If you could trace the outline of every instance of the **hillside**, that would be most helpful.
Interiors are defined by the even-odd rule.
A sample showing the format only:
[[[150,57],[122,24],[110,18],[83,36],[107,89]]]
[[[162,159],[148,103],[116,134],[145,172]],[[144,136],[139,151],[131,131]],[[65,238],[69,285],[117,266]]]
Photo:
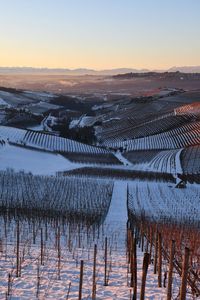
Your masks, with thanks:
[[[0,297],[27,299],[27,295],[33,299],[77,299],[81,289],[84,299],[129,299],[142,293],[143,264],[148,254],[148,270],[146,280],[146,299],[165,298],[169,288],[169,260],[173,268],[171,290],[174,299],[180,296],[185,249],[189,249],[190,253],[187,281],[187,299],[198,299],[200,293],[199,262],[200,140],[200,90],[186,91],[169,87],[154,89],[137,97],[129,93],[114,93],[106,91],[102,93],[52,93],[3,87],[0,91],[0,205],[1,209],[0,220],[2,229],[0,239],[1,268],[0,277],[2,285]],[[174,256],[170,259],[172,240],[175,240]],[[125,82],[135,79],[119,79]]]

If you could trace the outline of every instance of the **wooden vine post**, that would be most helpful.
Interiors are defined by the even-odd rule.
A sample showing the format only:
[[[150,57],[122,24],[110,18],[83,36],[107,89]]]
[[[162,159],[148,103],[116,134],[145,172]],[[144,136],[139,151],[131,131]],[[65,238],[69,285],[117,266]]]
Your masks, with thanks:
[[[57,239],[58,239],[57,243],[58,251],[58,278],[60,281],[60,276],[61,262],[61,252],[60,237],[60,225],[58,228],[58,235]]]
[[[133,241],[133,265],[134,263],[133,268],[133,277],[134,283],[133,296],[133,300],[136,300],[137,298],[137,248],[136,239],[134,236]]]
[[[10,296],[11,288],[11,275],[9,272],[8,277],[8,287],[7,296]]]
[[[43,241],[43,230],[41,227],[41,265],[43,265],[43,246],[44,248]]]
[[[105,237],[105,249],[104,258],[105,262],[104,277],[104,286],[107,286],[108,285],[107,280],[107,237]]]
[[[153,230],[151,226],[150,231],[150,248],[149,252],[150,256],[149,259],[150,257],[149,261],[149,264],[151,264],[152,251],[153,243]]]
[[[78,300],[81,300],[82,298],[82,292],[83,278],[83,268],[84,264],[83,260],[81,260],[80,269],[80,274],[79,289],[79,296]]]
[[[92,300],[95,300],[96,298],[96,264],[97,250],[97,246],[95,243],[94,248],[94,253],[93,268],[93,280],[92,295]]]
[[[171,300],[172,298],[172,289],[173,273],[173,264],[175,253],[175,241],[173,240],[171,241],[170,250],[170,254],[169,265],[168,278],[167,295],[167,300]]]
[[[182,267],[181,283],[180,296],[180,300],[185,300],[186,298],[187,281],[188,272],[189,264],[189,258],[190,252],[188,248],[186,246],[185,248],[184,257]]]
[[[19,221],[17,221],[17,249],[16,264],[16,277],[19,277],[20,261],[19,256],[19,241],[20,243],[19,239],[20,241],[19,225]]]
[[[156,228],[155,241],[155,247],[154,262],[154,274],[158,273],[157,272],[157,263],[158,249],[158,232]]]
[[[134,263],[133,248],[133,238],[131,234],[130,247],[130,267],[131,277],[131,281],[130,286],[133,287],[134,287]]]
[[[144,253],[143,266],[142,276],[141,291],[140,296],[140,300],[144,300],[145,298],[145,290],[146,280],[147,274],[149,263],[149,253]]]
[[[159,233],[158,236],[158,287],[162,287],[162,240],[161,233]]]

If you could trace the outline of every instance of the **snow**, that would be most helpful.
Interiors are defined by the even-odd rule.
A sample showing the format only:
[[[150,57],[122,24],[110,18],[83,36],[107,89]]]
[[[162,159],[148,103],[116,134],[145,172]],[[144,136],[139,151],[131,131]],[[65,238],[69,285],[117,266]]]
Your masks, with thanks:
[[[42,92],[25,91],[24,90],[23,95],[28,96],[30,96],[37,99],[41,99],[41,98],[43,99],[54,98],[59,96],[50,93]]]
[[[141,213],[145,213],[145,216],[151,219],[156,221],[163,220],[167,219],[182,223],[191,222],[199,222],[200,208],[200,190],[198,186],[188,184],[186,189],[179,189],[169,185],[165,183],[143,182],[130,182],[128,186],[129,186],[129,201],[131,209],[136,215],[141,216]]]
[[[96,117],[88,116],[87,117],[86,115],[82,117],[79,123],[79,127],[92,126],[97,120],[97,118]]]
[[[155,171],[156,171],[173,174],[182,173],[181,163],[180,160],[180,156],[182,149],[178,150],[172,150],[160,151],[148,164],[148,169]]]
[[[126,166],[133,166],[133,164],[124,157],[119,150],[115,153],[114,154],[120,162],[121,162]]]
[[[176,170],[177,174],[182,174],[183,172],[183,170],[181,164],[181,154],[183,150],[184,149],[180,149],[176,154],[175,160],[176,166]]]
[[[34,114],[37,115],[41,115],[50,110],[56,110],[60,108],[61,108],[61,106],[49,103],[50,102],[40,101],[39,102],[33,103],[27,106],[28,110]]]
[[[102,145],[108,147],[117,149],[122,148],[126,151],[141,150],[152,150],[177,149],[183,148],[195,144],[199,144],[200,140],[199,134],[200,126],[200,122],[196,121],[191,123],[186,123],[186,124],[168,131],[155,134],[143,137],[132,139],[122,140],[110,141],[110,139],[103,141]]]
[[[113,234],[117,234],[118,238],[121,240],[121,244],[125,246],[126,232],[126,225],[128,217],[127,214],[127,183],[122,181],[115,181],[114,186],[111,203],[108,213],[105,220],[105,224],[109,224],[109,229],[111,233],[111,235]]]
[[[36,131],[43,131],[44,130],[42,122],[41,124],[39,124],[31,126],[25,127],[28,129]]]
[[[70,139],[59,137],[54,135],[41,133],[37,131],[32,131],[26,130],[5,126],[0,126],[0,137],[7,141],[8,140],[13,143],[21,145],[25,144],[32,147],[36,148],[50,151],[55,152],[73,152],[84,153],[82,152],[91,153],[110,153],[102,148],[93,146],[79,142]]]
[[[36,295],[37,287],[37,270],[39,266],[40,286],[39,299],[66,299],[69,285],[71,282],[71,289],[69,295],[69,299],[74,300],[78,298],[79,277],[80,259],[84,260],[83,291],[83,299],[91,299],[92,281],[93,253],[94,242],[97,244],[97,263],[96,272],[97,285],[96,287],[97,299],[111,300],[116,299],[122,300],[129,299],[133,289],[129,287],[130,281],[130,273],[127,273],[126,238],[126,227],[127,215],[126,200],[127,184],[118,181],[115,183],[110,207],[105,222],[101,225],[98,236],[97,231],[93,239],[90,231],[89,242],[87,233],[83,227],[81,234],[80,246],[77,245],[79,239],[77,230],[76,229],[69,238],[69,232],[67,227],[61,231],[61,261],[60,280],[58,277],[58,267],[57,249],[55,245],[56,235],[55,229],[52,225],[48,224],[48,238],[45,242],[45,248],[44,265],[39,265],[40,258],[40,230],[36,232],[36,245],[31,242],[32,229],[25,220],[20,226],[21,231],[20,254],[24,253],[24,258],[22,264],[21,277],[15,278],[15,270],[12,276],[12,293],[11,300],[22,299],[37,299]],[[0,261],[1,265],[0,278],[1,284],[0,297],[4,296],[7,289],[7,278],[9,270],[14,270],[16,261],[16,256],[14,253],[16,247],[15,238],[14,220],[11,224],[7,224],[7,233],[4,237],[4,229],[1,236],[3,245],[3,252],[1,252]],[[164,289],[156,288],[157,282],[157,277],[153,275],[153,269],[151,265],[147,276],[146,293],[146,299],[165,299],[166,292]],[[104,286],[104,239],[106,236],[108,240],[108,269],[109,275],[108,286]],[[141,282],[143,253],[138,248],[138,300]],[[71,239],[71,243],[72,250],[68,249],[69,239]]]
[[[144,171],[159,172],[167,173],[175,175],[178,174],[183,174],[181,164],[180,157],[182,150],[182,149],[179,150],[172,150],[160,151],[152,160],[148,162],[138,163],[133,163],[124,157],[123,153],[122,153],[118,150],[119,151],[113,153],[118,159],[118,160],[122,162],[124,166],[128,169]]]
[[[46,101],[52,100],[50,99],[53,98],[57,97],[57,95],[55,95],[48,93],[26,91],[18,93],[19,92],[9,92],[0,90],[0,99],[2,99],[7,105],[14,106],[19,106],[17,105],[22,104],[26,105],[29,103],[37,102],[41,100]]]
[[[4,110],[0,110],[0,124],[2,124],[6,119],[6,112]]]
[[[69,285],[71,283],[69,299],[74,300],[78,297],[80,259],[84,260],[83,299],[91,299],[92,281],[93,255],[94,244],[97,244],[97,299],[111,300],[116,299],[122,300],[129,299],[132,292],[130,285],[130,275],[128,268],[126,242],[127,206],[127,185],[133,211],[138,215],[145,211],[145,215],[157,220],[167,217],[182,221],[189,220],[199,221],[200,209],[200,191],[197,185],[187,185],[187,189],[177,189],[164,183],[141,182],[137,181],[131,182],[116,180],[114,184],[111,202],[106,216],[98,228],[82,227],[78,229],[78,225],[62,224],[61,243],[61,260],[60,279],[58,275],[58,254],[56,246],[56,225],[52,221],[48,226],[49,237],[45,242],[45,261],[43,266],[39,265],[40,255],[40,227],[46,228],[44,224],[38,223],[36,243],[32,243],[32,225],[28,221],[21,219],[21,228],[20,255],[24,256],[20,278],[16,278],[15,274],[16,266],[16,229],[13,224],[5,223],[8,231],[5,235],[4,221],[0,215],[1,230],[0,235],[0,246],[2,242],[3,252],[0,248],[0,279],[1,285],[0,298],[5,299],[5,293],[7,289],[8,272],[12,273],[12,295],[9,300],[24,299],[66,299]],[[59,171],[74,169],[85,165],[72,163],[60,155],[7,144],[0,148],[0,171],[10,168],[19,171],[31,172],[35,175],[54,175]],[[149,169],[162,171],[163,165],[168,172],[181,172],[180,156],[182,149],[170,151],[162,151],[148,164],[133,165],[118,151],[115,155],[124,165],[122,169]],[[166,300],[166,288],[157,288],[157,276],[153,274],[153,265],[150,265],[147,276],[145,299],[154,300]],[[18,142],[23,141],[26,131],[2,126],[0,129],[3,137],[11,139]],[[104,286],[104,258],[105,236],[108,240],[108,269],[109,277],[108,286]],[[138,280],[138,300],[140,295],[143,255],[141,249],[137,248]],[[97,209],[94,203],[99,201],[102,195],[97,197],[93,189],[89,189],[89,197],[87,196],[95,209]],[[41,134],[43,141],[36,145],[48,148],[53,146],[49,141],[51,136]],[[38,264],[40,277],[40,288],[39,297],[36,297]],[[60,193],[69,196],[70,188],[59,188],[57,182],[56,185]],[[84,199],[83,189],[80,184],[76,189],[78,195]],[[17,196],[21,195],[21,189],[13,188],[12,192],[17,191]],[[56,142],[63,142],[69,140],[56,138]],[[29,144],[36,144],[33,139],[29,139]],[[57,194],[58,198],[62,200],[67,198],[61,197]],[[174,289],[174,297],[179,293]],[[86,209],[84,201],[80,204]],[[36,183],[36,192],[40,192]],[[50,189],[54,200],[53,189]],[[181,281],[177,278],[178,287]],[[18,178],[17,184],[22,183]],[[167,270],[166,263],[163,267]],[[112,168],[120,168],[118,165]],[[30,135],[35,135],[31,131]],[[32,180],[32,185],[36,181]],[[9,184],[14,183],[9,180]],[[191,299],[188,294],[187,299]],[[31,193],[29,189],[29,198]]]
[[[79,119],[75,119],[71,121],[69,127],[69,129],[76,128],[74,127],[78,126],[79,122]]]
[[[9,300],[24,299],[65,299],[68,292],[69,284],[71,284],[69,299],[73,300],[78,299],[80,260],[84,260],[83,289],[83,300],[91,300],[93,263],[93,254],[94,244],[97,243],[97,258],[96,277],[97,283],[96,287],[97,299],[112,300],[122,300],[129,299],[132,292],[132,288],[130,288],[130,275],[128,268],[126,249],[127,196],[127,182],[115,181],[112,196],[111,203],[105,220],[96,231],[89,227],[85,228],[81,227],[80,236],[78,228],[62,223],[61,238],[61,261],[60,276],[58,276],[58,255],[56,243],[57,240],[55,222],[50,222],[47,227],[48,237],[44,244],[45,251],[44,260],[44,265],[40,265],[40,229],[42,225],[45,233],[45,224],[38,223],[36,233],[36,243],[32,243],[32,228],[31,222],[20,218],[20,234],[21,238],[20,243],[20,255],[24,257],[22,262],[21,277],[16,278],[15,274],[16,260],[16,237],[14,221],[6,223],[6,236],[5,234],[4,221],[0,218],[1,228],[1,239],[3,250],[0,254],[0,265],[1,263],[0,278],[1,285],[0,294],[0,298],[4,299],[7,288],[7,284],[8,272],[12,272],[12,295]],[[149,267],[147,275],[145,299],[150,300],[162,300],[166,299],[166,288],[157,288],[158,276],[153,274],[153,267],[152,263]],[[137,248],[138,280],[138,300],[140,297],[143,256],[141,249]],[[104,286],[104,242],[106,236],[108,240],[108,286]],[[36,297],[37,285],[37,274],[39,265],[40,286],[39,297]],[[194,189],[198,187],[193,187],[187,191],[186,201],[189,195],[194,195]],[[137,182],[136,184],[140,185],[142,194],[147,183],[141,183]],[[165,192],[170,189],[167,185],[159,184]],[[180,199],[183,198],[184,192],[180,190],[174,189],[180,195]],[[142,197],[144,206],[148,207],[147,201],[147,197]],[[153,191],[157,192],[156,185],[152,183],[150,187]],[[167,268],[164,261],[163,266],[163,271]],[[177,288],[174,292],[174,296],[178,295]],[[180,279],[177,284],[180,286]],[[188,295],[187,299],[191,299]],[[71,245],[69,249],[69,242]]]
[[[0,90],[0,98],[1,98],[7,103],[11,106],[18,106],[20,104],[26,104],[32,101],[34,100],[32,100],[27,97],[26,97],[21,93],[8,92]]]
[[[18,171],[22,170],[26,172],[31,172],[32,174],[49,175],[55,175],[59,171],[69,170],[75,168],[75,164],[72,163],[61,155],[55,154],[34,150],[27,149],[20,147],[9,145],[0,148],[0,170],[5,170],[9,168]]]
[[[88,116],[85,114],[83,114],[79,119],[75,119],[70,122],[69,128],[71,129],[77,127],[84,128],[82,127],[92,126],[98,119],[97,117],[89,116]]]
[[[10,127],[6,126],[0,126],[0,137],[1,137],[5,140],[10,140],[12,142],[21,142],[23,139],[26,133],[26,130],[21,129],[17,128]]]
[[[0,106],[3,106],[10,107],[10,106],[4,99],[0,97]]]

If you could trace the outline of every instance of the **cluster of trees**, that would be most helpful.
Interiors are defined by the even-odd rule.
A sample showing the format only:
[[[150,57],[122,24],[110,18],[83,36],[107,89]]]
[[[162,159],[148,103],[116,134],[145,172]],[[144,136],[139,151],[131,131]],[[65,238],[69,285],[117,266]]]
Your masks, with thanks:
[[[93,144],[96,142],[95,129],[92,127],[80,127],[70,128],[71,118],[67,119],[65,123],[61,123],[53,126],[52,129],[55,131],[59,131],[61,137],[77,140],[84,143]]]

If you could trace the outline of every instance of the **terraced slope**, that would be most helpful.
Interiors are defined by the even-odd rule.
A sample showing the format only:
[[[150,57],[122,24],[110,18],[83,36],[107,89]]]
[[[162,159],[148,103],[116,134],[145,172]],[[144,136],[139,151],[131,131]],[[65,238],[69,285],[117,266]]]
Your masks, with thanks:
[[[42,133],[34,131],[27,131],[24,137],[23,141],[26,145],[33,146],[37,146],[43,149],[50,150],[48,151],[65,152],[69,152],[88,153],[105,153],[109,152],[101,148],[92,146],[85,144],[72,140],[60,137]]]
[[[69,152],[99,154],[105,154],[110,152],[106,150],[98,147],[85,144],[72,140],[48,134],[35,131],[21,129],[4,126],[0,126],[0,139],[3,139],[12,143],[19,144],[19,145],[28,146],[54,152]]]
[[[74,152],[76,153],[61,153],[64,157],[73,162],[78,163],[95,164],[114,165],[121,165],[122,163],[111,153],[102,154],[100,153],[95,154],[85,153],[78,153]]]
[[[164,132],[178,127],[190,121],[192,117],[180,115],[175,116],[174,112],[154,119],[143,123],[138,125],[133,119],[129,118],[122,121],[119,125],[118,123],[108,128],[103,128],[97,135],[98,140],[103,143],[115,142],[144,137]]]
[[[162,151],[157,154],[151,161],[149,164],[149,167],[160,172],[171,173],[171,174],[182,173],[182,170],[180,160],[180,154],[182,150],[165,150],[167,151]]]
[[[138,170],[149,171],[154,172],[156,171],[161,173],[178,174],[182,173],[182,169],[180,159],[180,155],[182,151],[182,149],[176,149],[172,150],[167,150],[159,151],[161,150],[138,151],[124,152],[123,155],[128,161],[132,162],[134,168]]]
[[[12,127],[4,126],[0,126],[0,138],[2,138],[7,141],[11,141],[17,143],[21,143],[23,140],[26,133],[26,130]]]
[[[147,103],[145,107],[150,109],[150,112],[144,111],[144,107],[140,112],[136,106],[140,107],[142,105],[135,103],[135,108],[128,105],[125,108],[117,109],[117,111],[111,114],[109,112],[104,118],[101,126],[97,127],[96,131],[96,135],[99,142],[103,144],[115,142],[120,142],[126,140],[144,137],[168,131],[174,129],[183,125],[194,121],[200,119],[200,103],[194,103],[187,105],[181,106],[173,110],[166,112],[161,111],[159,114],[155,109],[155,113],[151,113],[151,109],[152,103]]]
[[[186,105],[181,106],[175,109],[174,111],[176,115],[183,115],[188,116],[199,117],[200,113],[200,103],[198,102],[194,102],[194,103]]]
[[[117,149],[121,148],[126,151],[136,150],[175,149],[198,144],[199,142],[199,132],[200,110],[200,103],[192,103],[192,104],[181,106],[167,113],[158,114],[158,112],[147,114],[142,114],[127,108],[124,113],[126,113],[126,118],[123,114],[118,116],[115,120],[109,119],[100,126],[97,130],[97,137],[100,143],[104,146]]]
[[[183,173],[186,174],[200,174],[200,145],[196,145],[198,146],[194,146],[186,148],[182,151],[181,158]]]
[[[137,139],[132,139],[120,142],[106,142],[102,144],[110,148],[119,149],[123,149],[124,151],[143,150],[154,150],[159,149],[163,150],[168,149],[178,149],[183,148],[188,146],[197,145],[200,143],[200,122],[196,121],[182,126],[166,132]]]
[[[139,164],[152,162],[150,161],[161,151],[159,150],[148,150],[150,151],[143,150],[139,151],[135,150],[137,151],[124,152],[123,155],[125,158],[133,164]]]

